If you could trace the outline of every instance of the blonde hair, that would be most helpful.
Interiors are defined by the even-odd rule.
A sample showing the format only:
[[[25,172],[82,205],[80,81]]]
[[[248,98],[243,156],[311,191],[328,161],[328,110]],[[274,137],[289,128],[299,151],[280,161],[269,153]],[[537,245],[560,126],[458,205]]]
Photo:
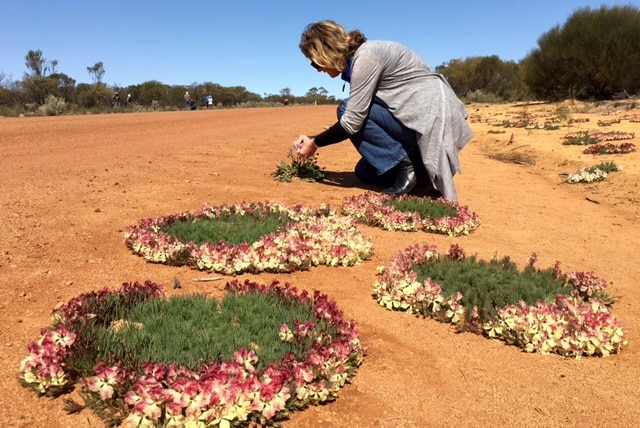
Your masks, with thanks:
[[[342,72],[346,70],[347,59],[367,40],[362,32],[358,30],[347,32],[343,27],[331,20],[325,20],[308,25],[302,34],[299,46],[303,54],[309,59],[321,67],[333,68]]]

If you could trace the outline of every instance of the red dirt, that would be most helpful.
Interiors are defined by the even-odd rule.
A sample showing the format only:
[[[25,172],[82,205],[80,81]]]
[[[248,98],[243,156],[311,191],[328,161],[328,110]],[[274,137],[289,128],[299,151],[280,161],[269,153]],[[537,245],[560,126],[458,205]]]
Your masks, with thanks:
[[[590,118],[588,122],[553,131],[492,127],[485,120],[514,120],[522,114],[535,115],[555,111],[558,105],[513,106],[469,105],[475,137],[461,154],[462,174],[455,177],[460,202],[479,214],[483,225],[469,236],[456,238],[424,233],[394,233],[362,226],[376,249],[372,259],[352,268],[319,267],[287,275],[240,275],[267,284],[275,278],[302,288],[317,289],[335,299],[348,317],[356,320],[369,353],[360,369],[335,402],[293,413],[283,427],[391,427],[502,426],[523,427],[634,426],[640,418],[640,339],[638,318],[640,263],[636,245],[640,234],[639,154],[595,156],[582,154],[583,147],[561,145],[564,134],[580,129],[598,129],[596,122],[640,111],[568,104],[573,118]],[[0,374],[5,387],[0,394],[0,425],[10,427],[100,427],[103,423],[88,410],[70,416],[64,412],[62,399],[38,398],[15,380],[21,360],[27,355],[26,344],[38,338],[40,329],[49,325],[52,308],[84,292],[147,279],[167,285],[167,293],[220,292],[225,282],[193,282],[207,273],[148,263],[124,247],[123,230],[142,219],[226,203],[266,200],[315,206],[325,202],[338,209],[343,197],[364,192],[350,172],[359,156],[348,142],[321,149],[318,161],[328,175],[327,183],[278,183],[270,175],[285,158],[289,145],[299,133],[313,133],[334,122],[335,106],[277,108],[25,118],[0,118],[1,214],[5,224],[0,231],[0,313],[6,325],[0,333]],[[564,270],[591,271],[611,282],[609,291],[622,299],[613,306],[630,342],[620,354],[605,358],[566,359],[556,355],[527,354],[517,348],[469,333],[456,334],[451,326],[380,308],[372,297],[376,267],[385,264],[401,250],[416,243],[437,244],[443,252],[453,243],[482,259],[506,255],[522,266],[533,252],[538,253],[538,267],[545,268],[560,260]],[[625,167],[600,183],[568,185],[562,175],[609,160]],[[640,123],[623,121],[602,129],[640,133]],[[184,285],[177,291],[170,286],[174,275]]]

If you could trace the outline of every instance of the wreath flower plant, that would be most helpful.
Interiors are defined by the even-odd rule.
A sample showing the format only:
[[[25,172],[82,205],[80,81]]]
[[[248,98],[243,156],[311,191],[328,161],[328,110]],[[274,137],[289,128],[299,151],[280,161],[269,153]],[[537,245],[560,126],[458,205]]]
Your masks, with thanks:
[[[605,132],[594,130],[596,131],[578,131],[565,135],[563,143],[565,145],[591,145],[597,143],[632,139],[635,137],[635,133],[630,133],[615,131]]]
[[[410,195],[396,196],[373,192],[367,192],[358,196],[347,197],[343,200],[342,209],[345,214],[350,216],[365,224],[391,231],[405,231],[410,232],[422,230],[428,232],[452,236],[467,235],[472,231],[478,228],[481,223],[478,215],[466,206],[441,198],[434,200],[429,198]],[[419,202],[439,204],[451,208],[456,212],[455,216],[428,217],[422,218],[419,212],[413,211],[402,211],[393,206],[392,202],[401,201],[415,200]]]
[[[229,275],[266,272],[280,273],[307,269],[312,266],[324,265],[333,266],[354,266],[372,255],[372,244],[358,230],[354,221],[348,217],[338,215],[326,205],[315,210],[299,205],[290,207],[271,202],[216,206],[205,205],[201,210],[194,212],[189,211],[163,217],[146,219],[136,226],[129,227],[125,234],[125,243],[133,252],[151,262],[173,265],[188,265],[197,269]],[[290,220],[286,229],[262,236],[255,242],[230,245],[224,242],[206,242],[200,245],[193,242],[184,242],[164,232],[162,228],[176,222],[196,221],[202,219],[218,219],[226,215],[249,215],[274,213],[286,215]]]
[[[41,330],[41,338],[28,344],[29,355],[22,361],[18,377],[22,384],[42,395],[57,397],[72,390],[76,381],[80,387],[79,393],[86,405],[111,426],[121,424],[126,427],[217,427],[248,426],[253,423],[263,426],[285,418],[288,412],[304,408],[309,405],[332,401],[362,363],[366,350],[360,342],[355,321],[347,321],[334,301],[316,291],[313,295],[286,284],[282,286],[276,280],[269,286],[247,281],[243,283],[233,280],[225,286],[229,293],[262,293],[274,295],[288,304],[312,305],[314,317],[320,324],[293,322],[284,324],[273,335],[301,350],[301,358],[290,352],[276,363],[257,369],[258,357],[254,350],[238,349],[230,360],[205,363],[195,370],[173,364],[146,362],[136,363],[135,356],[128,362],[109,357],[90,367],[85,367],[96,347],[95,325],[111,325],[137,303],[161,298],[162,286],[150,282],[125,284],[118,290],[105,289],[80,295],[54,311],[52,326]],[[82,407],[68,398],[67,411]],[[119,303],[121,311],[112,311],[114,301]]]
[[[592,169],[588,168],[582,168],[577,172],[568,174],[568,175],[565,181],[570,184],[581,183],[589,183],[601,181],[605,180],[609,174],[605,171],[601,170],[597,168]]]
[[[290,165],[283,161],[277,166],[276,171],[271,174],[277,181],[284,182],[291,182],[295,176],[296,177],[303,181],[314,182],[323,180],[325,176],[318,164],[318,155],[317,153],[310,157],[303,157],[293,152],[293,149],[289,149],[287,156],[290,160]]]
[[[617,145],[610,143],[604,144],[595,144],[590,146],[583,151],[584,154],[592,154],[596,155],[603,154],[626,154],[632,152],[636,150],[636,146],[632,143],[624,143]]]
[[[579,272],[562,272],[558,261],[553,269],[554,277],[563,281],[565,287],[572,287],[569,295],[557,295],[551,304],[540,301],[531,306],[524,303],[497,308],[496,315],[481,323],[477,307],[468,312],[462,304],[463,295],[459,292],[453,295],[444,295],[441,285],[428,278],[423,283],[419,282],[414,267],[427,263],[436,263],[442,258],[436,245],[416,245],[403,250],[386,266],[379,267],[374,289],[377,302],[385,308],[433,318],[488,337],[502,340],[509,344],[523,348],[526,352],[546,354],[554,353],[569,357],[596,356],[606,357],[619,352],[627,342],[618,319],[612,314],[608,296],[605,290],[607,282],[591,273]],[[454,260],[465,260],[464,251],[454,243],[444,256]],[[527,262],[532,269],[536,258],[535,253]]]
[[[568,174],[565,181],[570,184],[581,183],[589,183],[601,181],[607,178],[609,173],[623,170],[622,167],[611,162],[605,162],[589,168],[582,168],[577,172]]]

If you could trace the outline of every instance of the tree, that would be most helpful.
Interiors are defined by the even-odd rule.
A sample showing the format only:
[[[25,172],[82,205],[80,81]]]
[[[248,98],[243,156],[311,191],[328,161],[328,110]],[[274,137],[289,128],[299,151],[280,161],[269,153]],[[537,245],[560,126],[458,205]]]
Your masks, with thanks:
[[[57,78],[48,76],[56,73],[55,69],[58,63],[57,60],[47,61],[44,57],[42,51],[38,50],[30,50],[25,57],[25,64],[30,73],[25,73],[23,78],[22,85],[30,100],[40,105],[44,103],[47,96],[53,92],[59,83]]]
[[[541,99],[559,100],[567,98],[594,99],[608,99],[621,92],[632,94],[640,92],[640,10],[632,6],[615,6],[610,8],[603,6],[594,11],[587,7],[578,9],[571,15],[563,26],[556,26],[539,38],[538,48],[531,52],[522,62],[524,80],[534,94]]]
[[[57,86],[54,88],[53,93],[56,96],[63,99],[68,102],[72,101],[74,96],[76,81],[69,76],[63,73],[55,73],[49,76],[51,79],[55,79],[57,82]]]
[[[168,97],[168,87],[159,81],[152,80],[142,83],[137,90],[138,102],[143,105],[152,105],[153,101],[162,106],[167,105]],[[184,93],[183,87],[176,87],[177,91],[180,92],[179,96],[180,104],[178,105],[183,105],[184,101],[182,97]]]
[[[50,74],[55,73],[55,68],[58,64],[57,60],[48,61],[44,58],[43,53],[40,49],[33,51],[34,50],[29,50],[25,58],[26,61],[25,64],[28,70],[32,70],[29,75],[35,78],[43,78]]]
[[[102,79],[105,73],[105,70],[102,62],[97,62],[91,67],[87,67],[87,70],[94,83],[98,85],[102,82]]]
[[[292,93],[290,88],[288,87],[284,87],[286,88],[281,89],[279,93],[281,98],[288,98],[292,97]]]
[[[319,88],[315,87],[313,87],[309,89],[305,95],[306,102],[311,103],[322,103],[323,98],[322,94],[326,95],[327,91],[323,87]]]
[[[464,60],[453,60],[436,68],[437,71],[445,76],[456,94],[461,97],[469,96],[469,94],[479,91],[487,95],[503,100],[511,101],[525,99],[527,92],[520,78],[519,65],[513,61],[502,61],[497,55],[481,57],[469,57]]]
[[[10,104],[12,94],[9,88],[11,83],[11,79],[7,77],[6,73],[0,72],[0,105],[6,104]]]
[[[103,107],[109,105],[110,105],[111,93],[109,89],[102,83],[102,79],[105,73],[105,70],[102,62],[97,62],[92,66],[86,68],[94,84],[93,90],[94,89],[92,97],[93,99],[90,104],[93,106],[99,106]]]

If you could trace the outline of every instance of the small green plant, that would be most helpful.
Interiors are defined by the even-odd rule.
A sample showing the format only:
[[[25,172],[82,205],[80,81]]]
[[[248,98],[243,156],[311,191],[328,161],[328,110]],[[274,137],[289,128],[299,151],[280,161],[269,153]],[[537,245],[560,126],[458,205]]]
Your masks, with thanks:
[[[612,162],[608,161],[610,162],[604,162],[594,166],[588,169],[589,172],[595,172],[595,170],[599,170],[607,173],[616,172],[621,170],[621,167]]]
[[[304,157],[297,154],[294,154],[292,150],[289,150],[287,157],[292,160],[291,161],[290,165],[283,161],[277,168],[275,172],[270,175],[280,182],[291,182],[294,177],[296,177],[304,181],[314,182],[315,181],[321,181],[325,176],[321,169],[317,164],[317,153],[309,157]]]
[[[184,242],[193,242],[199,245],[208,242],[216,243],[222,241],[230,245],[240,244],[245,242],[251,244],[264,236],[283,229],[289,223],[290,219],[284,212],[267,212],[257,211],[250,214],[226,213],[215,219],[207,218],[179,221],[163,226],[162,231]]]

